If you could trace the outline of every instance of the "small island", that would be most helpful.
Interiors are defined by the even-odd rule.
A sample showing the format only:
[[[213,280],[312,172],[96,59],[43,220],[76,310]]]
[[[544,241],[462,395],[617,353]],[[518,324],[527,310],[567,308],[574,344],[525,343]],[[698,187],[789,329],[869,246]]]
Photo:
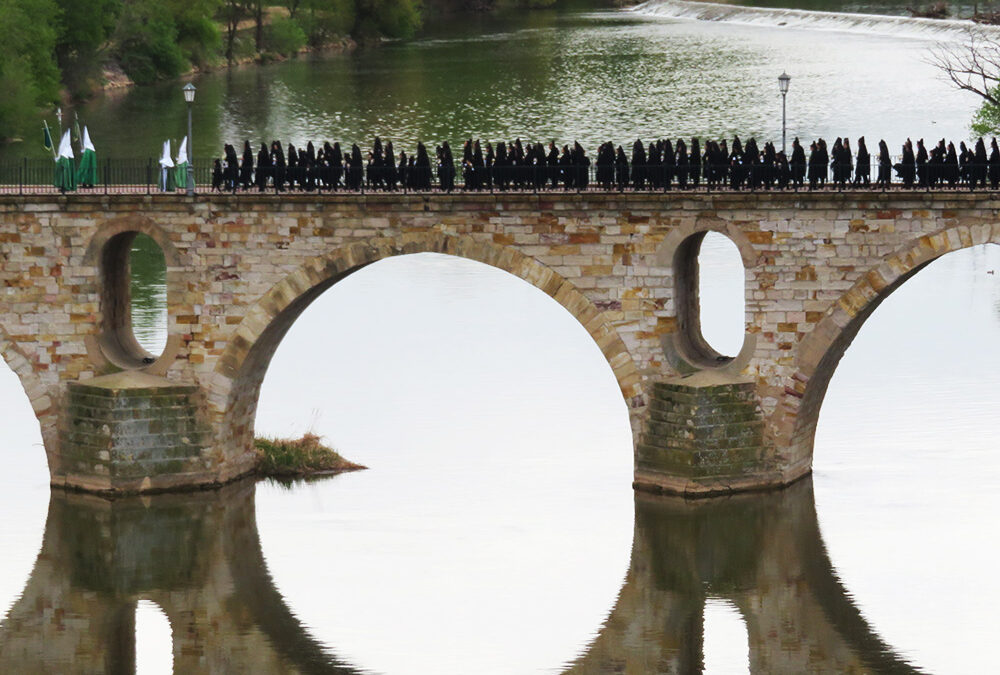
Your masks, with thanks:
[[[323,444],[321,437],[311,433],[307,433],[297,440],[260,437],[255,439],[257,458],[256,474],[261,477],[290,478],[340,474],[344,472],[366,469],[367,467],[347,461],[331,448]]]

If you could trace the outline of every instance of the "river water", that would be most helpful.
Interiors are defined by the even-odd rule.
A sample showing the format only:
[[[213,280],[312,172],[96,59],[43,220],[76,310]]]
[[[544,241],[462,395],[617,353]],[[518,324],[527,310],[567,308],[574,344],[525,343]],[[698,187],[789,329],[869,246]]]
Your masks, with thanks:
[[[947,255],[913,277],[875,312],[846,355],[830,387],[819,422],[814,478],[778,494],[694,503],[634,496],[628,414],[608,365],[581,326],[547,295],[503,272],[468,261],[428,254],[381,261],[343,280],[310,306],[282,343],[264,383],[257,432],[281,436],[313,430],[368,470],[310,483],[245,485],[178,503],[162,497],[109,505],[49,492],[37,425],[12,373],[0,375],[6,437],[0,504],[0,608],[9,608],[0,630],[0,659],[40,651],[44,670],[85,673],[97,647],[30,642],[48,624],[74,618],[49,614],[40,588],[78,594],[77,612],[89,616],[135,602],[135,661],[140,672],[209,672],[244,650],[282,655],[252,670],[401,673],[682,672],[704,665],[707,672],[836,672],[857,659],[870,671],[901,669],[977,674],[994,669],[1000,561],[1000,458],[995,447],[1000,356],[1000,249],[981,247]],[[924,29],[836,30],[841,20],[791,28],[779,9],[766,22],[706,21],[584,9],[471,19],[429,30],[427,38],[354,54],[245,69],[199,78],[195,139],[203,149],[244,138],[363,139],[378,133],[397,142],[511,136],[622,142],[655,135],[781,134],[776,77],[784,69],[793,76],[789,102],[789,135],[826,136],[965,138],[976,101],[949,89],[922,60],[930,40]],[[165,136],[180,137],[184,108],[174,84],[96,101],[80,111],[100,152],[117,157],[154,155]],[[742,272],[726,239],[707,237],[703,265],[706,337],[724,352],[740,332]],[[160,285],[146,250],[135,332],[152,345],[163,339]],[[171,632],[164,614],[182,607],[210,630]],[[873,11],[871,4],[821,6]]]

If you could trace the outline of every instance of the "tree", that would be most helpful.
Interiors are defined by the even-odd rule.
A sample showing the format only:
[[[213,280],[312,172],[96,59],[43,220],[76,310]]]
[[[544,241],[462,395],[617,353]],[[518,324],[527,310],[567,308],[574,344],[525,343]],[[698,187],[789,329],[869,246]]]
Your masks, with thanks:
[[[138,84],[146,84],[165,77],[174,77],[180,74],[186,66],[186,61],[177,40],[178,36],[176,25],[168,7],[158,0],[132,0],[124,6],[115,34],[116,53],[125,72]]]
[[[60,10],[57,41],[55,53],[64,84],[75,97],[89,95],[98,85],[93,79],[100,69],[100,58],[116,25],[122,6],[121,0],[56,0]]]
[[[201,66],[208,62],[212,54],[216,53],[221,45],[221,35],[219,27],[214,18],[221,4],[221,0],[166,0],[166,4],[172,15],[176,26],[178,42],[187,60]]]
[[[54,55],[57,32],[55,28],[59,7],[51,0],[0,0],[0,73],[0,138],[9,138],[26,129],[39,107],[53,104],[57,100],[59,91],[59,72]]]
[[[959,89],[973,93],[984,100],[973,121],[973,130],[981,135],[1000,131],[1000,40],[980,27],[967,28],[965,39],[936,45],[930,49],[930,63],[943,72],[948,79]]]

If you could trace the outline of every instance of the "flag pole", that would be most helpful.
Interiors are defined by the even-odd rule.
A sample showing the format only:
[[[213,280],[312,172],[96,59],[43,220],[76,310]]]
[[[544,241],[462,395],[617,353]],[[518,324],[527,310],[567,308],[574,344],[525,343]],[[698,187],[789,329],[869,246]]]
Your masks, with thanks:
[[[51,133],[47,125],[47,121],[43,119],[43,122],[45,129],[46,134],[49,139],[53,155],[54,160],[58,159],[57,158],[57,151],[55,143],[52,140]]]

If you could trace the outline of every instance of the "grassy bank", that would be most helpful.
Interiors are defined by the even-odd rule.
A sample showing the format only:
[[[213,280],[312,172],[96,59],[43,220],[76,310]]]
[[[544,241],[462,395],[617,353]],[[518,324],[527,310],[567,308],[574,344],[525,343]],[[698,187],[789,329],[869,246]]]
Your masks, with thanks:
[[[287,478],[339,473],[364,469],[367,467],[347,461],[334,450],[324,445],[319,436],[307,433],[302,438],[293,440],[289,439],[255,438],[255,445],[257,456],[257,474],[263,477]]]

